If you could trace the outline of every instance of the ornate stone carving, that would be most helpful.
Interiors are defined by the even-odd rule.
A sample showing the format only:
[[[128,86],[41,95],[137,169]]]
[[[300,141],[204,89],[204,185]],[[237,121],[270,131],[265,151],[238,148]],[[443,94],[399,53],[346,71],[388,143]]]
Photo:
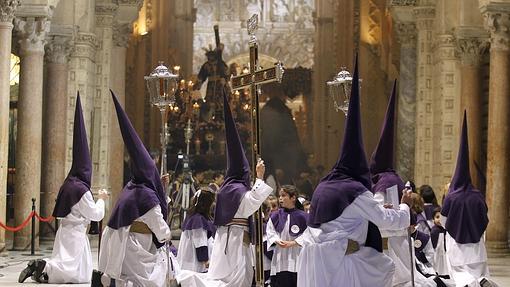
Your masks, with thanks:
[[[510,36],[509,32],[510,24],[510,14],[501,12],[489,12],[484,13],[485,23],[486,28],[489,30],[491,35],[490,39],[491,45],[491,49],[503,50],[508,51],[509,49],[509,40]]]
[[[390,5],[391,6],[416,6],[416,5],[418,1],[416,0],[391,0]]]
[[[205,56],[202,49],[214,44],[214,34],[212,28],[213,23],[218,23],[220,27],[221,41],[224,45],[223,58],[227,61],[235,57],[248,52],[246,31],[239,31],[239,20],[250,18],[249,12],[259,11],[259,24],[260,28],[256,35],[260,42],[259,52],[284,61],[286,67],[294,67],[301,66],[309,68],[313,65],[314,31],[313,13],[315,8],[313,0],[298,0],[285,2],[286,10],[280,7],[279,15],[274,16],[273,11],[282,3],[266,4],[271,2],[263,0],[244,0],[240,1],[228,0],[217,1],[207,0],[195,0],[196,14],[196,22],[194,28],[194,34],[193,45],[194,49],[193,58],[193,66],[196,71],[205,60]]]
[[[45,54],[46,61],[53,63],[62,64],[66,64],[73,49],[74,44],[71,36],[54,35],[48,38],[48,42],[45,48],[46,53]]]
[[[457,38],[456,41],[456,52],[460,57],[461,61],[463,65],[468,65],[472,66],[480,64],[481,57],[485,52],[489,46],[488,39],[478,38]]]
[[[138,11],[143,5],[144,0],[117,0],[117,4],[120,5],[122,5],[137,6]]]
[[[416,44],[417,36],[417,32],[415,23],[397,23],[395,27],[395,31],[397,35],[398,40],[402,46],[415,46]]]
[[[113,19],[115,14],[118,9],[118,5],[110,4],[100,4],[95,7],[96,15],[96,26],[99,27],[111,27],[113,24]]]
[[[82,57],[87,58],[95,62],[96,51],[98,44],[95,34],[87,33],[78,33],[76,37],[74,50],[72,56],[75,57]]]
[[[14,13],[16,9],[20,2],[19,0],[0,0],[0,22],[7,22],[11,23],[14,17]]]
[[[121,47],[127,48],[129,40],[131,36],[132,32],[132,24],[128,23],[121,23],[115,22],[113,28],[113,41],[116,46]]]
[[[34,52],[44,52],[44,46],[46,42],[46,35],[50,29],[50,21],[45,17],[36,18],[32,17],[28,17],[24,18],[14,18],[15,27],[20,47],[20,53],[22,54],[29,51]]]
[[[433,19],[435,16],[435,9],[434,7],[426,6],[418,6],[413,9],[413,12],[416,17],[416,18],[421,19],[426,18]]]

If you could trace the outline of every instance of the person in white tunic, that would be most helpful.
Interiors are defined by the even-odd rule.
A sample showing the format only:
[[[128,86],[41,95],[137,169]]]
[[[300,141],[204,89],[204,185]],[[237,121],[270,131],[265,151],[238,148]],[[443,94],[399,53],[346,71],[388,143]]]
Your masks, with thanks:
[[[435,251],[433,264],[437,273],[440,275],[448,275],[451,273],[449,269],[450,267],[447,260],[446,253],[446,240],[445,242],[446,231],[441,223],[441,219],[440,208],[433,211],[433,226],[431,230],[431,240],[433,247]]]
[[[217,287],[221,286],[242,287],[251,287],[253,276],[253,255],[250,248],[249,217],[257,210],[272,191],[271,187],[264,183],[263,179],[265,168],[263,161],[259,160],[256,167],[256,174],[257,178],[254,184],[250,189],[250,168],[234,122],[226,95],[224,90],[224,108],[227,149],[227,169],[224,181],[217,195],[214,223],[218,226],[213,247],[208,273],[199,273],[183,270],[177,275],[177,281],[184,287],[192,286]]]
[[[182,225],[182,233],[180,239],[177,258],[181,270],[188,270],[198,272],[207,272],[210,257],[214,240],[214,236],[216,229],[211,219],[211,208],[215,198],[215,194],[206,187],[198,190],[192,199],[191,207]]]
[[[470,176],[469,163],[468,133],[467,126],[466,111],[464,114],[461,138],[456,167],[448,192],[443,202],[443,206],[441,210],[442,220],[442,224],[446,230],[446,237],[445,235],[447,257],[450,264],[451,274],[457,286],[480,286],[479,281],[489,281],[483,286],[496,286],[495,282],[491,282],[486,277],[490,276],[487,261],[487,256],[483,236],[489,221],[487,215],[488,209],[484,197],[481,192],[472,185]]]
[[[303,207],[298,199],[298,192],[295,186],[289,185],[283,185],[280,189],[279,196],[279,200],[281,208],[276,212],[272,213],[268,222],[266,230],[267,238],[267,251],[274,251],[270,265],[271,287],[293,287],[297,286],[297,264],[299,255],[301,248],[297,243],[299,237],[307,228],[307,220],[308,214],[303,211]]]
[[[406,190],[402,180],[395,170],[394,165],[394,130],[397,83],[395,79],[393,86],[392,92],[389,100],[378,143],[370,159],[370,171],[372,175],[371,179],[373,184],[372,189],[374,193],[374,199],[382,206],[392,207],[398,209],[399,205],[399,201],[403,193],[410,192],[410,189]],[[412,276],[411,271],[416,266],[412,262],[409,247],[407,225],[403,228],[397,229],[391,229],[381,228],[381,234],[383,238],[387,238],[388,242],[386,253],[393,261],[395,265],[395,272],[392,281],[392,286],[412,286]],[[432,278],[428,279],[423,276],[414,270],[414,286],[437,286]]]
[[[168,249],[165,243],[170,240],[170,230],[166,222],[167,214],[167,201],[158,170],[156,166],[130,122],[127,116],[112,92],[113,99],[123,139],[131,160],[131,180],[125,185],[113,210],[107,226],[103,233],[99,261],[99,271],[104,273],[100,282],[107,287],[114,278],[116,286],[122,285],[133,286],[168,286],[169,280],[173,278],[173,271],[178,272],[178,267],[173,255]]]
[[[53,217],[60,219],[59,226],[56,234],[51,258],[30,261],[27,268],[21,272],[18,281],[22,284],[30,275],[36,281],[42,283],[90,283],[93,268],[90,244],[86,233],[87,227],[91,221],[101,221],[104,215],[104,200],[108,195],[103,192],[98,193],[98,202],[94,202],[90,189],[92,168],[80,98],[78,93],[76,101],[73,136],[73,159],[71,168],[59,191],[53,212]]]
[[[409,226],[409,207],[411,203],[409,194],[404,194],[399,210],[387,209],[378,204],[371,191],[371,180],[363,146],[360,115],[358,66],[356,59],[352,85],[351,94],[345,128],[343,143],[339,158],[330,173],[323,178],[316,188],[312,198],[308,222],[308,228],[297,241],[302,247],[297,270],[299,287],[310,287],[315,286],[328,287],[345,286],[356,287],[379,286],[390,287],[395,267],[391,259],[382,253],[382,239],[377,226],[388,229],[401,229]]]

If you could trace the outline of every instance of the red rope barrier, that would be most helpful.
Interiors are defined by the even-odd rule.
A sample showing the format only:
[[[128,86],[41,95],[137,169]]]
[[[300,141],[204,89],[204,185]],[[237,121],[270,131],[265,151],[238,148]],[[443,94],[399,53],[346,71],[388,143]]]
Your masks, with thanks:
[[[6,225],[1,222],[0,223],[0,227],[1,227],[9,231],[16,232],[26,227],[30,221],[33,216],[34,216],[34,212],[32,211],[24,221],[18,226],[14,227],[10,227]]]
[[[35,211],[35,215],[38,220],[44,222],[49,222],[53,220],[55,218],[52,216],[50,216],[46,218],[42,217],[36,212]]]

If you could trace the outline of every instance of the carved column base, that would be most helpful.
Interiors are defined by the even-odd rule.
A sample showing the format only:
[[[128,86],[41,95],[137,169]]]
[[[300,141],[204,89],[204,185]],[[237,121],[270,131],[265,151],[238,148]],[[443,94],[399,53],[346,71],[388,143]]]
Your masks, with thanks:
[[[504,241],[487,241],[485,243],[487,251],[489,257],[503,257],[510,256],[510,250],[508,242]]]

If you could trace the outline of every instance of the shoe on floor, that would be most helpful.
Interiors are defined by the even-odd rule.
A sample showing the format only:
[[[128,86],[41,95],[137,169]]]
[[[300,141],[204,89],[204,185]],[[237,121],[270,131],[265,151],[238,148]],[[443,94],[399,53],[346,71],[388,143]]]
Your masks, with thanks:
[[[36,260],[30,260],[26,267],[20,274],[18,280],[19,283],[23,283],[27,278],[31,277],[36,270]]]

